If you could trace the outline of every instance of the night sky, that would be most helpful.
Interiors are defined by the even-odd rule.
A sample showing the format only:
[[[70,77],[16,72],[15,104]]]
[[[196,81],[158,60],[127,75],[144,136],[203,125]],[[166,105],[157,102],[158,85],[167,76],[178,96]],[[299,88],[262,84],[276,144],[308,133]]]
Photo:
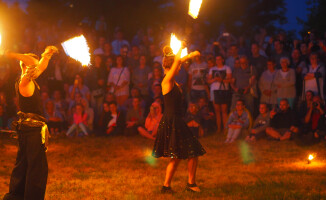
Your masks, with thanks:
[[[282,26],[279,26],[286,30],[295,30],[297,31],[301,29],[302,28],[297,22],[296,17],[299,17],[306,20],[308,11],[307,13],[306,3],[305,5],[306,0],[285,0],[287,4],[287,7],[288,11],[286,15],[288,19],[288,23]],[[7,1],[8,3],[12,3],[16,1],[22,2],[21,3],[22,7],[26,7],[28,0],[4,0],[2,1]],[[224,0],[220,0],[218,1],[222,1]]]

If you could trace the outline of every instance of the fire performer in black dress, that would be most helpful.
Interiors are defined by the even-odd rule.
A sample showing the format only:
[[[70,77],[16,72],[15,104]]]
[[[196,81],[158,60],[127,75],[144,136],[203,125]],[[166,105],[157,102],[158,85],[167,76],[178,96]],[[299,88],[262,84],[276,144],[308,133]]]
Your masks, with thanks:
[[[181,63],[186,60],[199,54],[198,50],[181,59],[181,48],[175,56],[170,47],[166,46],[163,50],[164,54],[163,65],[165,76],[161,84],[165,107],[163,116],[160,122],[154,146],[153,153],[152,153],[154,157],[170,157],[171,159],[167,167],[165,180],[161,192],[164,193],[172,193],[171,186],[171,181],[181,159],[188,159],[188,182],[186,188],[187,190],[195,192],[200,192],[200,190],[196,184],[195,179],[198,161],[198,157],[206,153],[196,137],[187,126],[183,119],[183,105],[181,89],[180,88],[175,81],[174,77],[179,71]]]
[[[43,107],[42,105],[39,86],[35,80],[46,69],[52,55],[58,51],[56,47],[52,46],[48,46],[42,55],[40,61],[37,56],[33,54],[20,54],[12,52],[6,52],[5,56],[9,58],[19,60],[22,72],[20,78],[16,84],[16,92],[19,102],[20,111],[18,113],[18,120],[13,123],[18,135],[19,148],[17,154],[16,163],[11,175],[9,189],[9,193],[5,195],[4,200],[14,200],[18,199],[33,200],[39,200],[44,199],[47,181],[48,169],[46,153],[47,145],[46,147],[48,132],[43,113]]]

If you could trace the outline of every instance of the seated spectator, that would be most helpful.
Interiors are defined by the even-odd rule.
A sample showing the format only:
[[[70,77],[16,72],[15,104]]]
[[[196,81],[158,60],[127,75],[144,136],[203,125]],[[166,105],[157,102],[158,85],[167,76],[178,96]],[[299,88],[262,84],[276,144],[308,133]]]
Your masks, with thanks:
[[[96,134],[100,136],[102,136],[106,134],[108,125],[111,117],[110,108],[109,104],[106,100],[103,104],[102,109],[102,111],[99,117],[98,123],[95,124]]]
[[[127,135],[135,135],[138,133],[137,128],[142,125],[144,124],[144,109],[141,108],[140,103],[140,98],[138,97],[134,97],[133,100],[132,105],[133,107],[127,111],[126,120],[126,128],[124,132]]]
[[[8,118],[5,112],[4,111],[3,105],[0,105],[0,129],[8,129]]]
[[[280,107],[278,112],[275,107],[270,113],[270,118],[271,118],[270,122],[270,126],[266,128],[266,134],[272,138],[278,140],[289,140],[294,135],[292,134],[298,133],[299,130],[297,126],[297,122],[296,117],[293,111],[290,109],[289,104],[287,99],[281,99],[279,107]]]
[[[255,120],[253,126],[254,127],[249,130],[249,136],[247,136],[246,141],[255,141],[258,139],[260,139],[266,136],[266,128],[269,126],[270,122],[270,115],[268,111],[268,107],[267,104],[261,103],[259,106],[259,113],[260,113]]]
[[[146,105],[146,103],[141,97],[141,92],[137,87],[133,87],[131,90],[131,94],[130,98],[129,98],[125,101],[124,108],[126,110],[128,110],[132,108],[133,106],[133,98],[137,97],[138,98],[139,98],[141,102],[140,103],[141,108],[145,109]]]
[[[74,99],[76,93],[79,93],[83,96],[81,97],[88,99],[86,100],[90,100],[90,92],[89,88],[85,85],[84,86],[83,80],[81,76],[82,75],[76,74],[75,78],[74,83],[73,85],[69,87],[69,94],[71,99]]]
[[[298,111],[300,112],[298,114],[299,116],[300,123],[304,123],[304,119],[307,113],[311,106],[313,101],[314,93],[311,91],[306,91],[305,93],[305,97],[303,101],[300,102]]]
[[[225,141],[225,143],[233,143],[238,137],[243,129],[248,129],[250,125],[251,116],[249,112],[245,109],[245,105],[243,100],[237,100],[235,110],[230,112],[227,124],[228,128],[227,138]]]
[[[45,116],[49,131],[51,135],[56,136],[59,134],[63,127],[63,117],[59,111],[56,108],[53,101],[50,100],[46,102],[45,111]]]
[[[274,82],[274,83],[277,88],[277,95],[276,93],[277,99],[277,103],[280,104],[281,99],[282,99],[286,98],[288,101],[291,108],[293,109],[296,92],[295,81],[296,81],[295,77],[295,73],[294,69],[289,68],[290,61],[287,57],[283,57],[280,59],[281,69],[277,70],[275,75]]]
[[[85,136],[88,136],[87,125],[87,115],[84,111],[84,109],[82,105],[77,103],[75,111],[73,114],[73,124],[71,125],[66,133],[67,136],[72,136],[74,130],[75,132],[75,129],[78,137],[80,134],[78,130],[79,127],[80,129]]]
[[[113,101],[108,103],[109,105],[110,116],[108,120],[109,121],[107,125],[106,132],[107,135],[120,135],[123,133],[125,126],[125,121],[123,112],[119,111],[117,107],[117,103]]]
[[[88,103],[87,99],[83,98],[81,101],[81,103],[84,109],[84,111],[87,115],[87,124],[86,124],[88,128],[88,129],[91,133],[93,130],[94,116],[94,112],[93,107],[92,109],[89,105],[89,101]]]
[[[155,140],[155,138],[160,121],[163,115],[162,114],[162,109],[159,103],[154,102],[150,107],[150,111],[145,121],[145,127],[139,126],[138,129],[139,134],[149,139]]]
[[[152,98],[153,96],[153,92],[155,85],[159,84],[160,86],[162,79],[162,72],[161,68],[157,67],[156,66],[153,70],[152,77],[149,79],[148,83],[149,82],[148,86],[149,94]]]
[[[318,126],[319,119],[325,114],[325,109],[322,101],[320,96],[314,96],[311,103],[308,106],[308,108],[304,114],[303,122],[302,132],[306,134],[309,133],[315,132],[317,130]],[[301,114],[302,115],[303,117],[303,114]]]
[[[57,111],[59,111],[63,118],[64,119],[66,119],[67,112],[68,110],[68,106],[67,102],[63,99],[62,100],[61,92],[59,90],[55,90],[53,93],[53,102]]]
[[[316,130],[314,134],[314,136],[316,139],[320,139],[324,138],[326,141],[326,114],[325,114],[321,116],[318,122],[318,125]]]
[[[190,102],[188,108],[188,110],[185,116],[185,121],[187,124],[187,125],[195,137],[203,136],[203,130],[200,123],[200,116],[198,110],[199,112],[198,106],[194,103]]]
[[[200,124],[201,124],[203,128],[204,134],[205,135],[209,133],[212,133],[216,131],[216,122],[214,112],[211,112],[212,109],[209,108],[207,101],[205,98],[200,98],[198,101],[199,114],[200,118]]]

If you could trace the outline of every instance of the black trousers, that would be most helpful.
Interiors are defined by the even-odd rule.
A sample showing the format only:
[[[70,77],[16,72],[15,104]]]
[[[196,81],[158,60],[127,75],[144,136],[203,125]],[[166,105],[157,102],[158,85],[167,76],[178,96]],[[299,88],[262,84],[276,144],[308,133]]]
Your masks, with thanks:
[[[48,167],[46,154],[44,146],[42,143],[41,134],[41,128],[28,128],[18,132],[19,149],[17,153],[16,163],[11,175],[9,190],[9,193],[5,195],[4,200],[14,200],[18,199],[33,200],[40,200],[44,199],[46,187],[48,171]]]

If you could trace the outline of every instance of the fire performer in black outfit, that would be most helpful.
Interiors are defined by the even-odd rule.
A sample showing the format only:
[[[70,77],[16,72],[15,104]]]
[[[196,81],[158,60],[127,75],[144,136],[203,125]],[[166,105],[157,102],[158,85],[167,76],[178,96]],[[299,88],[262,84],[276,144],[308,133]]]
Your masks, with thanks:
[[[48,46],[42,55],[40,61],[37,56],[33,54],[20,54],[12,52],[6,52],[5,56],[9,58],[19,60],[22,72],[20,78],[16,84],[16,92],[19,102],[20,111],[18,113],[18,120],[13,123],[18,135],[19,148],[17,154],[16,163],[11,175],[9,190],[9,193],[5,195],[4,200],[14,200],[18,199],[33,200],[39,200],[44,199],[46,187],[48,171],[47,159],[46,155],[48,130],[43,115],[43,107],[41,102],[40,89],[35,80],[47,67],[52,55],[58,51],[56,47],[52,46]]]

